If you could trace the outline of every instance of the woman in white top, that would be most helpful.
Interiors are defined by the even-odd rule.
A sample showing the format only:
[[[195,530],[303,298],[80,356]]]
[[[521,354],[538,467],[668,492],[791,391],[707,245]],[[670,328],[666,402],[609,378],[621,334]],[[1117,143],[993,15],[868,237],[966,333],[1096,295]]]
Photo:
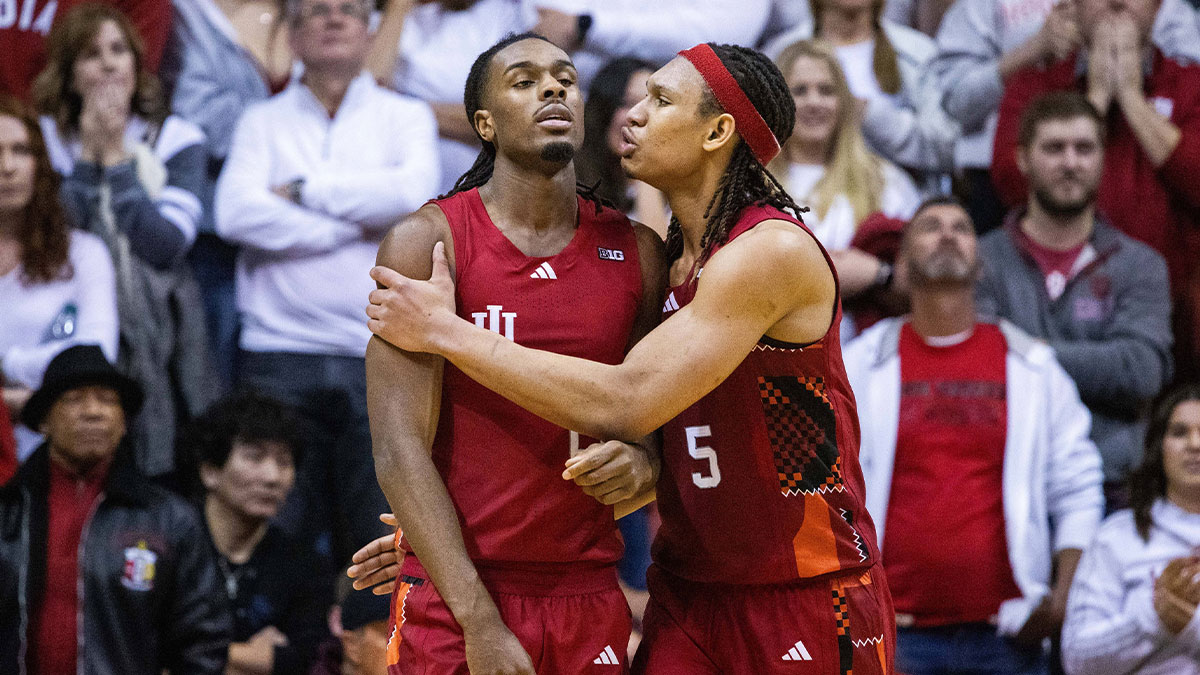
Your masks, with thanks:
[[[69,228],[59,200],[57,179],[36,121],[15,102],[0,100],[0,309],[0,367],[5,402],[15,417],[33,389],[39,386],[46,364],[62,350],[75,344],[98,343],[109,359],[116,360],[118,340],[117,304],[113,264],[106,248],[96,236]],[[22,450],[31,449],[27,433],[18,433]]]
[[[807,40],[794,43],[782,51],[776,62],[788,83],[796,104],[796,129],[783,151],[770,168],[798,203],[811,209],[802,218],[831,254],[836,265],[843,295],[850,298],[884,281],[888,275],[883,261],[850,246],[859,225],[872,213],[881,212],[888,217],[907,220],[919,205],[920,195],[906,172],[868,150],[857,123],[856,102],[831,47],[821,40]]]
[[[1063,634],[1063,660],[1067,672],[1076,675],[1092,674],[1191,675],[1200,673],[1200,525],[1200,387],[1194,384],[1175,388],[1156,406],[1147,433],[1146,452],[1142,465],[1130,478],[1132,509],[1115,513],[1106,521],[1082,557],[1070,594]]]
[[[200,412],[216,397],[218,385],[208,352],[202,300],[191,270],[182,260],[196,235],[201,214],[206,158],[203,133],[196,125],[168,112],[157,78],[146,69],[141,41],[125,14],[105,3],[84,3],[56,19],[48,37],[48,63],[35,82],[34,95],[50,159],[63,179],[62,197],[75,225],[102,238],[116,270],[120,344],[118,368],[141,384],[146,393],[146,404],[129,429],[141,471],[152,477],[173,471],[175,423]]]
[[[875,151],[899,165],[924,173],[932,184],[939,174],[952,170],[954,148],[960,129],[941,109],[941,96],[932,79],[924,76],[926,65],[938,52],[932,39],[916,30],[882,18],[884,0],[810,0],[812,19],[803,21],[765,45],[764,52],[777,60],[785,48],[801,40],[819,38],[831,44],[844,73],[850,90],[862,103],[860,122],[867,140]]]

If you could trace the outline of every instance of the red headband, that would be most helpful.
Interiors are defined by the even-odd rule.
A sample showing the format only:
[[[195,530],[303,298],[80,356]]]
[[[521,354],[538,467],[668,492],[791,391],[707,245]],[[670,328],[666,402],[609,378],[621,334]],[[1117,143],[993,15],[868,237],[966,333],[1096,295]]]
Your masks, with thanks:
[[[700,73],[724,109],[734,118],[737,131],[759,162],[765,166],[780,152],[780,144],[760,114],[717,55],[709,45],[703,43],[678,53],[689,61]]]

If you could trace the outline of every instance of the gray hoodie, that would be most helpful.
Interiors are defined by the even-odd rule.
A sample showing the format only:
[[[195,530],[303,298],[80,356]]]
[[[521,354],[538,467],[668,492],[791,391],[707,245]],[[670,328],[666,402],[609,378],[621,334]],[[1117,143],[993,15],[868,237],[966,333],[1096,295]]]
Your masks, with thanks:
[[[1165,262],[1155,250],[1126,236],[1099,217],[1076,271],[1058,299],[1051,300],[1041,271],[1022,243],[1017,224],[1024,211],[1013,212],[1005,226],[981,238],[979,252],[983,267],[977,290],[977,309],[981,316],[990,315],[1007,319],[1035,337],[1046,340],[1055,351],[1057,359],[1074,381],[1093,418],[1091,436],[1102,456],[1106,482],[1118,481],[1140,460],[1144,430],[1143,409],[1171,378],[1172,371],[1169,287]]]

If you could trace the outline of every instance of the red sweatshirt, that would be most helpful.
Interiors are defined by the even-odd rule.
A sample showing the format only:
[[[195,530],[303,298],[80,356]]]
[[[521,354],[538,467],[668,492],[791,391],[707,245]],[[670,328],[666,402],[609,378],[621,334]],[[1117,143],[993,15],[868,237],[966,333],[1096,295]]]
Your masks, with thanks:
[[[31,84],[46,63],[46,39],[54,22],[65,16],[70,9],[89,0],[0,0],[0,91],[28,101]],[[100,0],[118,8],[131,18],[146,47],[146,66],[152,71],[156,71],[168,36],[172,12],[170,0]]]
[[[1200,353],[1200,66],[1179,64],[1156,51],[1145,87],[1149,101],[1182,132],[1180,142],[1161,167],[1154,168],[1116,104],[1109,112],[1104,170],[1097,198],[1098,208],[1120,230],[1162,252],[1168,263],[1177,310],[1177,334],[1179,351],[1195,360]],[[1027,186],[1015,162],[1020,115],[1031,101],[1043,93],[1066,90],[1086,91],[1085,78],[1077,76],[1075,56],[1047,68],[1028,68],[1013,75],[1005,89],[993,151],[992,178],[1003,201],[1009,208],[1025,202]]]

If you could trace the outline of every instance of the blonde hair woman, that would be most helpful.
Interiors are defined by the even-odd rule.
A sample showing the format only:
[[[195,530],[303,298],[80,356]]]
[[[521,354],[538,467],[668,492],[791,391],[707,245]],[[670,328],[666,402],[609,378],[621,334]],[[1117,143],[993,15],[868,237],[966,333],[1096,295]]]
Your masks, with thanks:
[[[777,60],[796,102],[796,131],[770,168],[799,203],[811,209],[803,218],[834,258],[845,295],[852,296],[887,281],[886,264],[864,252],[849,248],[859,225],[871,214],[880,212],[889,217],[907,221],[921,200],[912,180],[904,171],[869,150],[858,125],[859,105],[851,92],[832,47],[821,40],[803,40],[784,48]]]
[[[927,64],[938,52],[932,39],[916,30],[883,18],[883,0],[808,0],[813,18],[804,20],[768,43],[762,51],[778,61],[784,49],[801,40],[818,39],[827,41],[841,66],[850,90],[856,98],[863,101],[859,123],[871,147],[888,159],[911,170],[924,172],[924,179],[933,184],[941,173],[953,169],[955,144],[959,134],[958,125],[941,110],[941,96],[932,80],[924,75]]]

